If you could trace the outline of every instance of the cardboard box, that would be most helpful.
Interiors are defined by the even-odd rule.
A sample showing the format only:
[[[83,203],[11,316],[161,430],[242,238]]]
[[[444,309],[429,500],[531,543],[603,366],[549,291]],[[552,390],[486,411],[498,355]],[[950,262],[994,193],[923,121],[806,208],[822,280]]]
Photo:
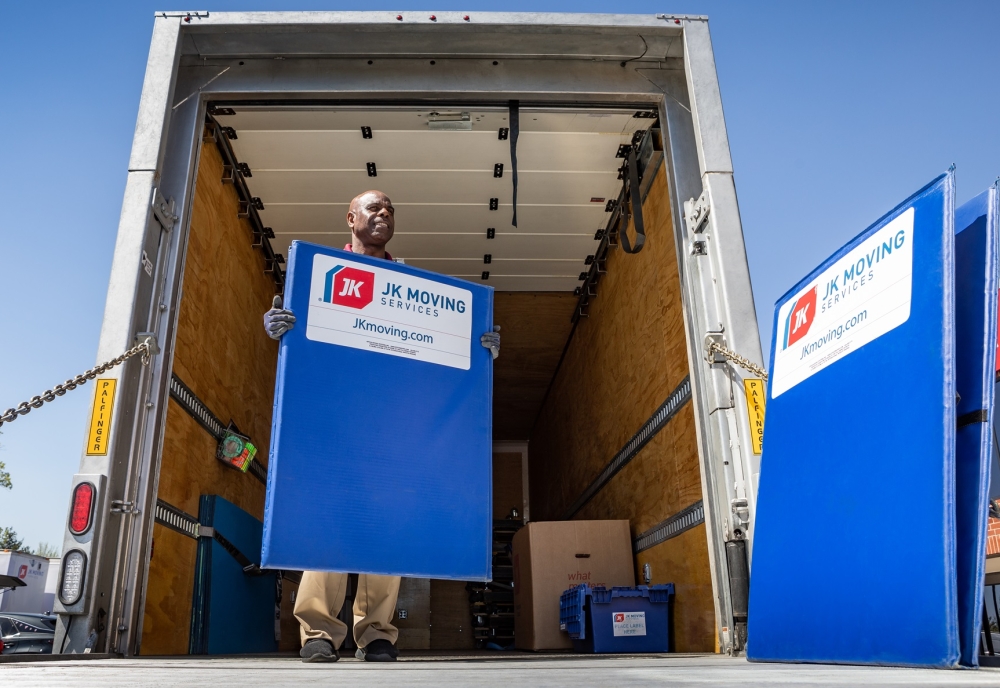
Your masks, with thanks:
[[[572,646],[569,636],[559,628],[560,595],[568,588],[581,583],[610,586],[635,586],[633,555],[629,524],[628,520],[531,522],[516,534],[513,540],[515,639],[517,648],[529,650],[568,649]]]

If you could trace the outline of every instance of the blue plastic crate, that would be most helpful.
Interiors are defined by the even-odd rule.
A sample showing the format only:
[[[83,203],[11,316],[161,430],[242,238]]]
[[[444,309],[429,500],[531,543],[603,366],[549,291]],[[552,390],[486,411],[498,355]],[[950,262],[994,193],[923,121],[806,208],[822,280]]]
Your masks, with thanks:
[[[585,637],[585,610],[586,598],[590,590],[589,585],[581,584],[563,592],[560,598],[560,629],[568,632],[573,640]]]
[[[592,588],[585,583],[565,591],[560,597],[560,628],[570,634],[575,651],[585,653],[669,652],[669,633],[670,605],[674,592],[673,584],[650,586],[604,588],[600,586]]]

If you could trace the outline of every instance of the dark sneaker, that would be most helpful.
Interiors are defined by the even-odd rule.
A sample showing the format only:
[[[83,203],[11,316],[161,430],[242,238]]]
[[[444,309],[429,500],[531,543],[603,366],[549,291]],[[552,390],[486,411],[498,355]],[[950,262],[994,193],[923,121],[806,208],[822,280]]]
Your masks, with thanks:
[[[379,662],[396,661],[398,655],[398,651],[394,645],[387,640],[383,639],[376,639],[368,644],[365,648],[359,648],[357,655],[369,662]]]
[[[323,639],[309,639],[300,650],[300,656],[304,662],[336,662],[339,658],[339,654],[333,647],[330,641]]]

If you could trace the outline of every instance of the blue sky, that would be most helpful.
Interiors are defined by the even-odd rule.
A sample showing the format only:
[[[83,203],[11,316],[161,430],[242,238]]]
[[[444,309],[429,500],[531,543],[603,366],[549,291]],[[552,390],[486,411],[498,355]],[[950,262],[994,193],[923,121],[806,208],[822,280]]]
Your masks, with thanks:
[[[981,192],[1000,175],[996,36],[1000,35],[1000,2],[658,2],[560,1],[452,3],[346,4],[298,1],[293,4],[219,1],[197,6],[211,11],[298,9],[481,10],[670,13],[707,14],[710,18],[762,341],[768,348],[774,301],[831,252],[951,164],[957,165],[959,203]],[[8,408],[93,365],[154,9],[171,9],[170,3],[134,1],[99,3],[35,3],[29,12],[8,13],[0,27],[0,273],[3,303],[0,343],[0,409]],[[14,490],[0,490],[0,526],[12,526],[34,547],[40,540],[61,544],[70,480],[78,465],[92,391],[87,386],[0,429],[0,457],[14,477]]]

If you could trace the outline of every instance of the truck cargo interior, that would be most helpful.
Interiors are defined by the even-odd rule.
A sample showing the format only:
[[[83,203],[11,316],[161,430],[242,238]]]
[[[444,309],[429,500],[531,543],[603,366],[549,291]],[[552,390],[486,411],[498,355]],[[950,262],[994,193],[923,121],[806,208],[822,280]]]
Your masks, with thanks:
[[[501,327],[502,348],[494,367],[493,456],[494,584],[406,579],[397,604],[400,650],[470,651],[512,644],[510,535],[525,522],[579,519],[626,519],[631,526],[636,584],[674,583],[671,648],[680,652],[717,652],[715,604],[702,502],[703,492],[675,236],[661,130],[656,109],[532,106],[508,107],[452,103],[393,106],[293,105],[210,101],[198,157],[173,351],[170,391],[156,495],[157,505],[142,625],[141,654],[160,655],[196,653],[198,541],[184,534],[184,515],[198,515],[201,495],[216,494],[262,520],[278,345],[266,336],[260,319],[282,287],[285,258],[295,239],[341,248],[351,239],[345,220],[350,199],[369,188],[386,192],[395,207],[396,229],[388,250],[397,261],[495,287],[495,323]],[[246,473],[216,460],[221,428],[239,430],[258,450]],[[279,648],[297,651],[300,636],[292,608],[296,585],[292,575],[282,580]],[[626,194],[629,149],[636,156],[639,187]]]

